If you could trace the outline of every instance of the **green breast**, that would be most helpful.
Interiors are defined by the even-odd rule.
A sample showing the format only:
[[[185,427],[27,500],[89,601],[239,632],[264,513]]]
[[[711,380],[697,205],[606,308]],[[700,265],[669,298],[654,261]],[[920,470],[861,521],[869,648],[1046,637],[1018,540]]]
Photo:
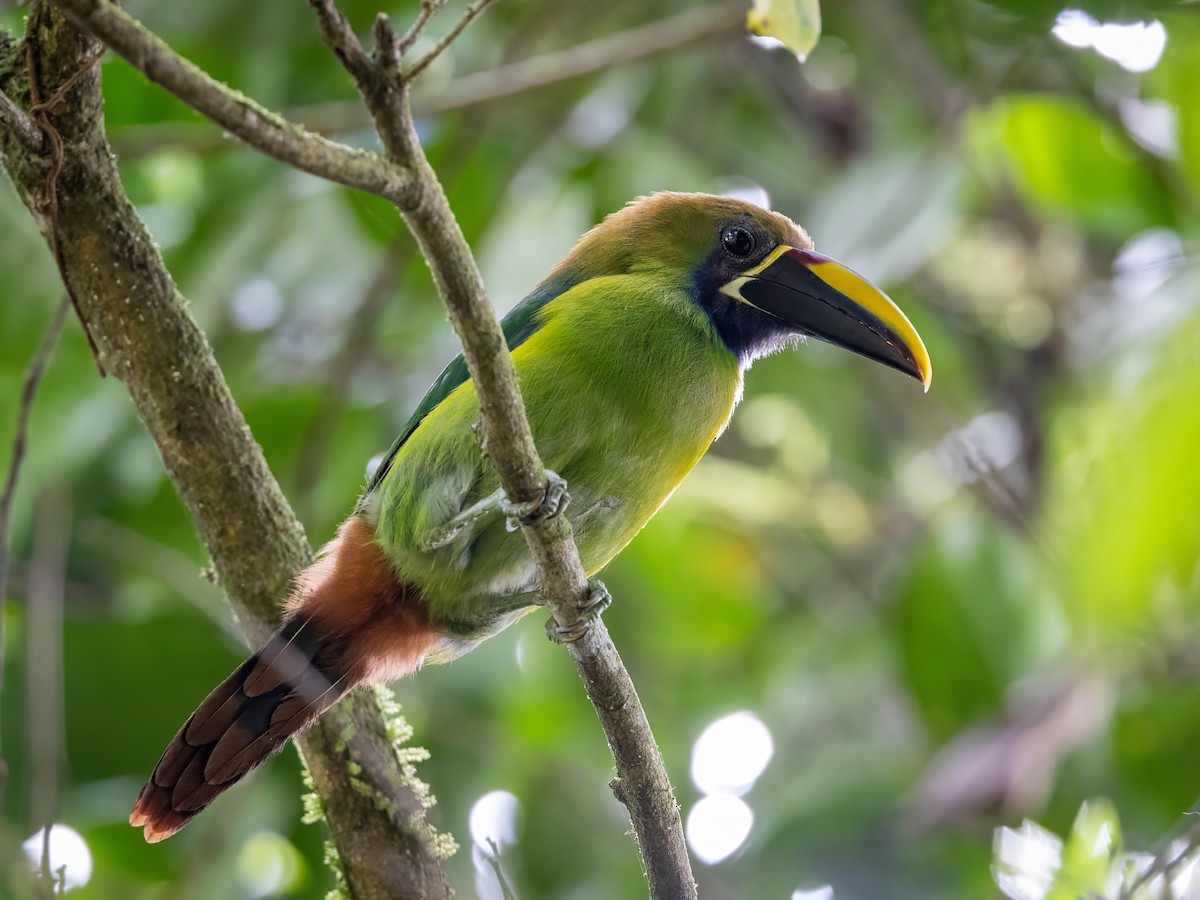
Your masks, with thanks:
[[[553,299],[539,313],[538,327],[512,352],[532,429],[543,462],[568,480],[572,501],[569,512],[588,574],[598,571],[630,541],[673,492],[727,422],[741,388],[739,364],[713,330],[704,314],[683,291],[664,291],[659,280],[647,276],[625,275],[590,280]],[[428,603],[451,617],[478,617],[489,596],[519,591],[534,573],[523,538],[507,532],[499,516],[474,530],[466,547],[431,553],[419,553],[420,536],[498,487],[496,476],[484,459],[470,428],[480,417],[473,384],[466,381],[429,412],[395,454],[390,470],[370,499],[369,512],[377,521],[377,536],[404,576],[420,585]]]
[[[571,291],[547,307],[543,328],[514,353],[535,439],[546,463],[566,478],[575,501],[571,513],[585,567],[591,573],[601,568],[648,522],[705,452],[731,416],[742,381],[737,361],[716,335],[706,317],[682,291],[664,294],[657,280],[648,277],[622,276],[592,280],[585,290]]]

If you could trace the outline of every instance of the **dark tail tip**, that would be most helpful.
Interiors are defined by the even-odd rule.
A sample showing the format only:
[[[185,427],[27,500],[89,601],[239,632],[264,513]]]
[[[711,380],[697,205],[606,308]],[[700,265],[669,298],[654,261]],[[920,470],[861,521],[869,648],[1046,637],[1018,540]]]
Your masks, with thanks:
[[[310,725],[354,685],[342,668],[340,647],[322,637],[309,619],[298,615],[285,623],[259,652],[246,661],[209,695],[174,737],[135,802],[129,824],[143,828],[146,841],[152,843],[171,837],[222,793],[283,745],[289,737]]]

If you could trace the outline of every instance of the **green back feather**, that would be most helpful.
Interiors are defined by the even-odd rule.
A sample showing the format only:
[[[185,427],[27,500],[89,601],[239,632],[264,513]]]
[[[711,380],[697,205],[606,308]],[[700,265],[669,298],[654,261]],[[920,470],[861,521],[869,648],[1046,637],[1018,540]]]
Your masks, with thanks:
[[[467,381],[470,376],[464,356],[460,353],[443,370],[431,386],[377,468],[369,483],[366,493],[372,494],[384,479],[397,453],[424,419],[458,387]],[[510,352],[525,342],[542,325],[538,314],[550,301],[572,287],[571,283],[561,279],[546,281],[513,308],[500,322]]]

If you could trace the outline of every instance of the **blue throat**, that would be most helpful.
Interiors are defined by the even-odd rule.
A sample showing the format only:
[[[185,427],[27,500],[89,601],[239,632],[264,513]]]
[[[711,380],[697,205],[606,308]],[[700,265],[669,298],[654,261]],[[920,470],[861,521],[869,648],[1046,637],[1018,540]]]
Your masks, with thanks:
[[[743,370],[749,368],[754,361],[779,351],[801,340],[802,334],[785,325],[777,318],[722,293],[719,289],[728,279],[715,274],[706,266],[700,266],[694,275],[693,300],[705,312],[718,335],[726,346],[737,358]]]

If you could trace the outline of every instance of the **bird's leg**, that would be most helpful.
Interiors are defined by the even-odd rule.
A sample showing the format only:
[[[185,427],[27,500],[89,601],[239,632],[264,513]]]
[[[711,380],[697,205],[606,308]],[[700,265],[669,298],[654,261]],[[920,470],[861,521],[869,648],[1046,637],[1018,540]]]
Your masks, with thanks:
[[[547,468],[546,472],[547,482],[542,497],[534,501],[516,503],[509,500],[503,490],[498,490],[480,500],[448,521],[442,531],[421,544],[420,550],[427,552],[440,549],[450,544],[465,530],[497,511],[505,517],[507,530],[514,533],[521,526],[553,517],[565,509],[570,499],[565,480]]]
[[[508,622],[497,627],[497,623],[512,615],[536,607],[549,605],[544,593],[538,589],[505,595],[489,596],[481,606],[480,617],[441,622],[441,626],[445,632],[460,640],[481,641],[501,630]],[[593,578],[588,581],[589,591],[584,601],[573,607],[579,616],[575,622],[567,626],[559,626],[553,617],[546,623],[548,638],[555,643],[572,643],[583,637],[591,626],[612,602],[611,594],[598,578]]]
[[[503,489],[497,491],[480,500],[448,521],[442,531],[422,543],[420,549],[426,552],[442,548],[451,543],[465,530],[494,511],[503,509],[502,504],[507,502]]]
[[[563,644],[574,643],[586,635],[591,626],[612,603],[612,597],[605,585],[597,578],[591,578],[588,582],[589,591],[587,597],[575,606],[579,617],[569,625],[560,626],[555,618],[551,617],[546,624],[547,637],[553,642]]]
[[[551,518],[565,510],[570,501],[570,496],[567,490],[567,481],[550,469],[545,469],[547,482],[540,499],[521,503],[509,501],[501,490],[500,508],[506,518],[506,529],[511,532],[517,531],[521,525],[530,525],[536,522]]]
[[[487,602],[487,610],[489,614],[504,615],[534,607],[546,605],[546,601],[542,593],[537,590],[523,592],[490,598]]]
[[[509,624],[511,615],[539,606],[543,606],[547,603],[541,591],[533,590],[518,593],[488,597],[481,605],[478,616],[442,621],[442,630],[458,639],[468,641],[481,641],[497,633]]]

